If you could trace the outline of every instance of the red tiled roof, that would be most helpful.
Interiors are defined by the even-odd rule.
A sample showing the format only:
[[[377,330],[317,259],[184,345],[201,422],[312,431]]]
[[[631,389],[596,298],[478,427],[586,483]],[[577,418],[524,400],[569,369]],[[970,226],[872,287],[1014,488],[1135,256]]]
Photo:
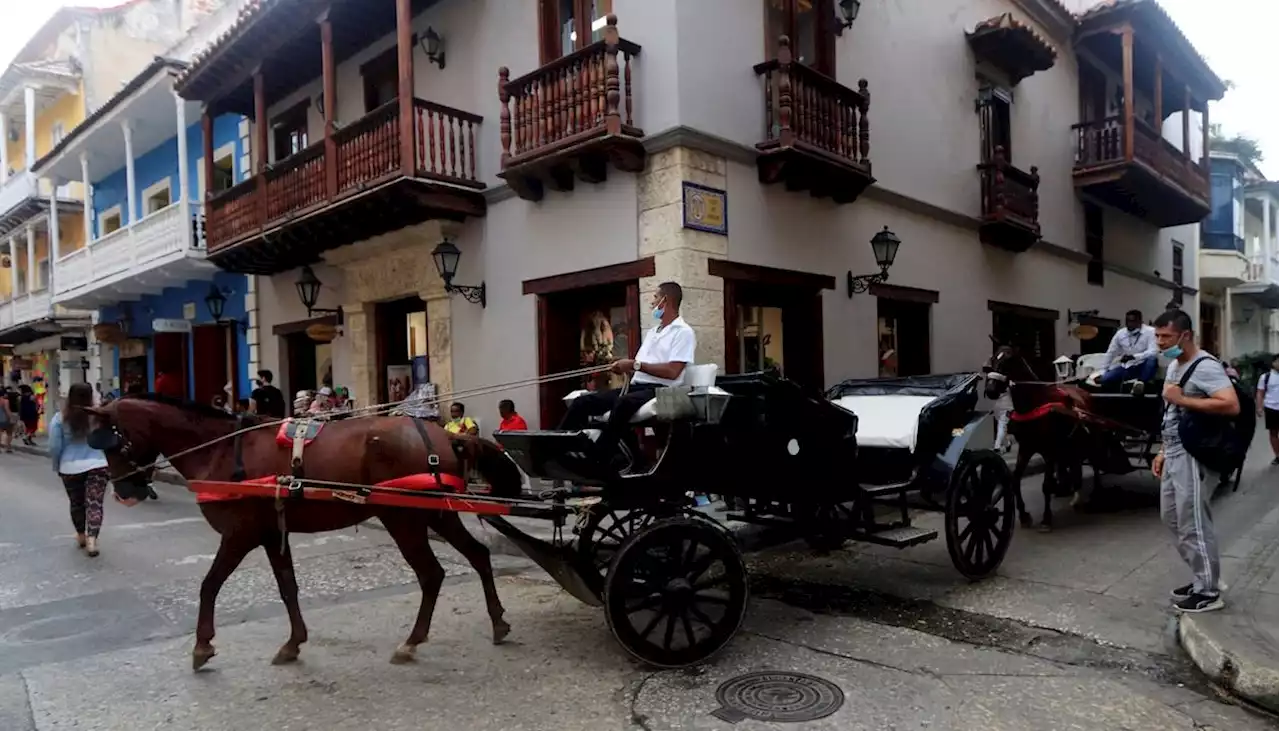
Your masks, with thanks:
[[[1215,86],[1225,90],[1225,84],[1182,31],[1163,7],[1155,0],[1102,0],[1095,5],[1076,15],[1077,23],[1083,23],[1111,12],[1118,12],[1126,10],[1139,11],[1149,7],[1158,21],[1165,25],[1174,36],[1176,41],[1193,60],[1198,61],[1202,71]]]
[[[1056,51],[1051,43],[1045,38],[1032,26],[1013,17],[1012,13],[1003,13],[1003,14],[990,18],[977,24],[974,29],[969,35],[975,35],[982,31],[991,31],[1004,29],[1009,30],[1014,30],[1028,34],[1033,40],[1044,47],[1052,58],[1056,58]]]

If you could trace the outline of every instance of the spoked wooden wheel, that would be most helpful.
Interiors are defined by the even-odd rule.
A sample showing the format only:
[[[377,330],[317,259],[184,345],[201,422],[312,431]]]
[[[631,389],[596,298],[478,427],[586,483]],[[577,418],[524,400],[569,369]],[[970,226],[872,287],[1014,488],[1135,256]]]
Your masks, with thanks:
[[[611,631],[625,650],[641,661],[657,667],[682,667],[705,660],[725,646],[738,630],[744,618],[748,593],[746,569],[740,552],[731,535],[710,521],[687,517],[659,520],[628,538],[617,553],[606,579],[605,603],[606,617]]]
[[[584,579],[597,595],[603,597],[605,578],[618,550],[624,541],[662,516],[650,510],[616,510],[608,508],[604,503],[593,507],[578,536],[576,550],[580,563],[584,567]],[[589,566],[592,570],[588,573],[585,568]]]
[[[966,452],[954,473],[948,493],[944,519],[947,547],[954,565],[961,574],[971,579],[984,578],[996,570],[1003,560],[1013,536],[1015,515],[1015,495],[1008,467],[1003,458],[992,450]]]

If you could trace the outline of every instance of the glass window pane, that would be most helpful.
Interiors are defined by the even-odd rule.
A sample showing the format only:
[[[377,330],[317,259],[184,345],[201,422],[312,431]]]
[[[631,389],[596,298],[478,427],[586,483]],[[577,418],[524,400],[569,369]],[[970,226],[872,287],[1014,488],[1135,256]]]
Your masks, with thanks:
[[[591,42],[596,42],[602,40],[604,36],[604,29],[606,25],[606,16],[613,12],[612,7],[613,0],[592,0],[592,5]]]
[[[773,58],[777,51],[777,44],[780,36],[790,34],[787,25],[787,12],[786,8],[791,0],[769,0],[766,4],[766,57]]]
[[[817,37],[819,20],[814,0],[796,0],[795,33],[796,37],[792,39],[792,46],[796,61],[811,67],[817,65]]]
[[[559,0],[558,19],[560,24],[561,54],[568,55],[574,51],[577,38],[575,24],[574,0]]]

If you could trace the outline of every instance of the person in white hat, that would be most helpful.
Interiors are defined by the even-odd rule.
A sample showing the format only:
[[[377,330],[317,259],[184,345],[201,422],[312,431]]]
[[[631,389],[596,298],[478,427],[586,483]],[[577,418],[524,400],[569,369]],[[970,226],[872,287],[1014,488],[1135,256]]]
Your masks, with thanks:
[[[309,413],[315,414],[327,412],[333,409],[333,392],[330,387],[324,386],[316,392],[316,395],[310,406]]]

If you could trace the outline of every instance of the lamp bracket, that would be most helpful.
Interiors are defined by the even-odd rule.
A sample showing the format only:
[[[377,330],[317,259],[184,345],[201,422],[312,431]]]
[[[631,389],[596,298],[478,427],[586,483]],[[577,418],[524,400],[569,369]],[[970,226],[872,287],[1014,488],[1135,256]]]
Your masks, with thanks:
[[[847,272],[847,289],[848,297],[851,298],[856,294],[860,294],[868,292],[872,286],[886,282],[889,278],[887,268],[878,273],[866,275],[854,275],[851,270]]]
[[[478,285],[474,286],[462,285],[455,285],[450,282],[446,281],[444,287],[446,292],[450,294],[459,294],[467,301],[474,304],[480,304],[483,309],[487,306],[486,290],[486,286],[483,281]]]

